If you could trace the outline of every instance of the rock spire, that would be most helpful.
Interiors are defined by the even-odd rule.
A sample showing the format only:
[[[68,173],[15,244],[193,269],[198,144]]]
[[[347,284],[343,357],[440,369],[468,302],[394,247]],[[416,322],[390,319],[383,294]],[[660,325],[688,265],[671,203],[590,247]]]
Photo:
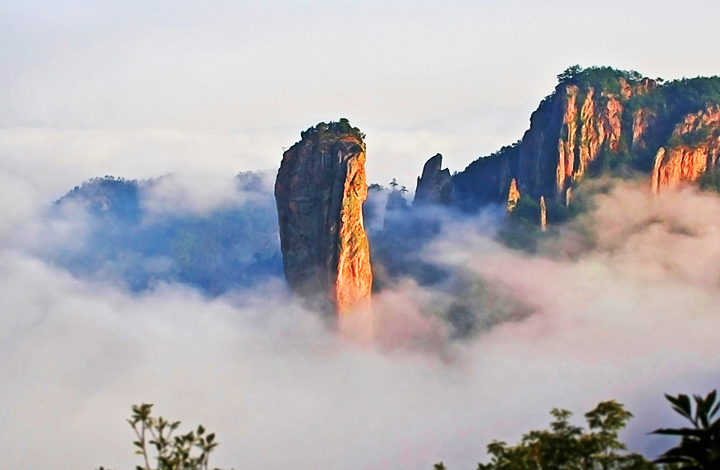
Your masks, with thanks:
[[[427,161],[424,166],[422,176],[417,179],[417,184],[414,203],[431,203],[447,205],[452,202],[452,178],[449,169],[442,170],[442,154],[436,154]]]
[[[285,276],[292,289],[316,308],[342,316],[368,305],[371,292],[372,278],[368,240],[363,225],[362,204],[368,193],[364,166],[366,158],[364,136],[357,128],[353,128],[346,119],[342,119],[338,122],[321,123],[301,133],[301,140],[285,151],[275,184],[275,193]]]

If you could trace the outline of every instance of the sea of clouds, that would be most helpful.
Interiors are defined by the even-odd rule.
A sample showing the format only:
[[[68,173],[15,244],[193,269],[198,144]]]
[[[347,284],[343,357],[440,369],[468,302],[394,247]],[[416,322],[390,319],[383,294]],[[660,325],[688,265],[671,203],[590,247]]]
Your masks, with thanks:
[[[252,260],[247,249],[277,250],[277,239],[263,238],[274,214],[256,209],[272,207],[272,199],[237,189],[237,171],[275,167],[284,146],[297,140],[298,131],[323,120],[347,117],[367,134],[369,181],[387,184],[392,177],[411,187],[426,158],[441,150],[453,170],[520,137],[536,104],[556,86],[555,75],[571,64],[609,65],[667,78],[717,74],[719,48],[687,48],[688,36],[698,44],[714,44],[720,2],[613,1],[601,10],[592,2],[514,0],[502,2],[210,2],[199,9],[196,2],[23,1],[0,5],[0,98],[0,450],[0,469],[134,468],[130,405],[150,401],[158,414],[217,432],[220,445],[210,464],[222,468],[373,469],[427,469],[442,458],[451,469],[475,468],[491,438],[515,441],[527,430],[546,425],[552,407],[565,407],[580,415],[601,400],[618,398],[636,415],[624,436],[634,449],[654,457],[670,442],[646,432],[677,423],[661,393],[705,393],[718,386],[720,307],[720,198],[686,188],[650,197],[649,185],[625,183],[595,197],[595,210],[547,238],[535,255],[509,250],[494,239],[499,220],[491,211],[469,219],[428,214],[438,230],[409,266],[460,274],[450,285],[426,283],[422,276],[392,277],[373,299],[376,337],[368,343],[337,334],[291,295],[276,264],[249,282],[226,282],[210,292],[202,281],[173,270],[178,258],[169,257],[160,230],[204,226],[231,211],[252,228],[229,251],[242,267]],[[81,201],[53,204],[81,181],[108,174],[148,182],[140,193],[142,217],[130,225],[101,217]],[[461,319],[474,321],[471,335],[460,335],[449,314],[460,295]],[[382,197],[369,231],[381,233],[384,219]],[[127,250],[116,257],[114,240],[95,235],[119,236]],[[224,260],[203,260],[205,267],[223,266]],[[579,35],[603,40],[573,41]]]
[[[676,424],[662,393],[705,393],[718,386],[720,310],[720,197],[688,188],[651,195],[647,183],[618,183],[594,196],[594,208],[545,240],[535,255],[514,251],[495,241],[496,218],[483,214],[467,219],[444,218],[437,236],[422,249],[425,261],[480,281],[502,295],[479,297],[497,305],[469,302],[483,326],[470,337],[455,338],[444,317],[432,312],[448,293],[405,277],[389,284],[373,299],[374,340],[358,341],[350,334],[338,334],[317,314],[302,308],[279,275],[212,296],[181,282],[159,282],[135,292],[118,278],[74,275],[47,254],[83,242],[94,221],[82,206],[60,219],[50,216],[52,203],[30,182],[4,174],[0,227],[0,352],[0,454],[5,468],[134,468],[131,430],[125,421],[133,404],[152,402],[157,413],[192,426],[201,423],[218,434],[220,444],[211,464],[225,468],[426,469],[441,459],[451,468],[474,468],[484,458],[484,445],[496,438],[514,442],[525,431],[547,425],[551,407],[570,408],[578,417],[601,400],[617,398],[636,415],[624,435],[633,449],[654,457],[669,441],[646,434],[654,428]],[[232,177],[203,177],[203,186],[171,178],[143,196],[148,215],[207,214],[218,208],[243,207],[256,203],[233,188]],[[509,314],[521,304],[522,315]]]

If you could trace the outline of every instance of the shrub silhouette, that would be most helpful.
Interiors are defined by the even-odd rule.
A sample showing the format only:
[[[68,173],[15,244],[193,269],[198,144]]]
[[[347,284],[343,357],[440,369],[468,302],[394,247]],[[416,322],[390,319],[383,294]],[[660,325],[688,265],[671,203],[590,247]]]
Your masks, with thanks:
[[[151,415],[153,404],[142,404],[132,406],[133,417],[127,420],[133,429],[137,438],[133,443],[136,448],[136,454],[141,455],[145,466],[136,465],[135,470],[209,470],[209,456],[218,444],[213,433],[206,433],[205,429],[201,424],[196,430],[183,434],[173,435],[180,425],[180,421],[170,422],[161,417],[156,418]],[[151,459],[156,461],[155,468],[151,464]],[[97,470],[106,470],[103,466]],[[150,458],[154,450],[155,456]]]
[[[676,436],[681,438],[680,443],[667,451],[654,461],[655,463],[674,464],[679,464],[681,469],[696,470],[715,470],[720,469],[720,417],[713,420],[720,409],[720,403],[717,403],[717,393],[715,389],[704,398],[698,395],[694,396],[695,407],[694,412],[690,398],[686,395],[680,394],[675,397],[665,395],[675,411],[692,423],[693,427],[658,429],[653,434]]]

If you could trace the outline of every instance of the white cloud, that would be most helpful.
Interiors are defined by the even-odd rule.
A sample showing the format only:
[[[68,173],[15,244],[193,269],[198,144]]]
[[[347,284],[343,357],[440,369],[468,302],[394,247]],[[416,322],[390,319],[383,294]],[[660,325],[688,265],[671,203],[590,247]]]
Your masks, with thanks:
[[[444,259],[503,284],[538,312],[525,321],[503,324],[466,347],[448,343],[442,325],[417,314],[425,292],[410,284],[383,293],[376,303],[389,326],[381,348],[358,348],[327,332],[314,316],[296,306],[281,284],[210,301],[181,286],[163,286],[140,296],[77,279],[27,254],[24,249],[67,237],[82,242],[82,227],[59,226],[43,231],[38,214],[53,200],[88,178],[109,174],[138,180],[178,173],[158,195],[162,210],[175,203],[201,212],[228,200],[230,178],[239,171],[277,167],[283,149],[297,140],[301,130],[319,121],[346,117],[368,134],[368,180],[385,184],[394,176],[411,189],[426,159],[439,151],[452,171],[520,137],[533,107],[554,87],[554,75],[570,64],[618,66],[668,78],[717,73],[718,48],[702,47],[715,41],[718,2],[605,2],[515,2],[292,3],[228,3],[202,8],[190,3],[121,5],[115,2],[7,3],[1,7],[0,52],[4,65],[0,83],[0,269],[0,453],[8,468],[73,469],[102,465],[132,468],[131,432],[124,420],[132,403],[154,401],[158,412],[191,425],[202,422],[219,434],[217,466],[269,468],[426,469],[442,458],[452,468],[474,468],[490,438],[515,439],[525,430],[546,424],[551,406],[583,412],[602,399],[618,397],[638,415],[630,434],[636,448],[655,449],[644,433],[667,421],[661,392],[704,392],[717,386],[718,277],[717,198],[690,192],[668,193],[654,200],[641,190],[622,186],[603,199],[590,224],[599,236],[596,250],[575,252],[576,232],[562,237],[566,254],[529,258],[508,251],[467,227],[439,247]]]
[[[528,319],[501,324],[469,344],[448,342],[443,324],[419,313],[431,293],[408,283],[382,293],[374,302],[379,327],[383,328],[376,347],[354,345],[327,330],[318,317],[295,304],[281,281],[211,301],[180,285],[164,285],[140,295],[76,279],[14,248],[3,247],[0,256],[0,341],[3,353],[0,362],[0,410],[5,418],[0,425],[0,450],[10,468],[92,468],[99,465],[132,468],[131,431],[124,420],[132,403],[154,402],[157,412],[190,425],[202,423],[219,435],[220,444],[214,464],[225,467],[368,468],[425,469],[441,459],[454,468],[472,467],[484,456],[484,444],[493,438],[516,440],[523,431],[547,424],[549,408],[560,406],[582,413],[602,399],[619,398],[639,417],[629,436],[634,447],[656,453],[658,443],[644,434],[669,420],[661,392],[705,392],[720,362],[714,332],[720,327],[719,290],[706,268],[714,263],[715,218],[692,214],[689,208],[698,206],[705,216],[720,209],[719,198],[692,192],[666,193],[652,200],[645,189],[622,185],[600,200],[597,212],[586,221],[597,235],[598,247],[570,261],[559,255],[528,257],[507,250],[484,236],[481,224],[450,227],[435,253],[447,262],[469,268],[492,282],[501,283],[535,310]],[[676,231],[677,226],[693,227],[693,231]],[[657,260],[670,261],[658,271]]]
[[[142,203],[148,217],[171,214],[182,215],[190,214],[203,215],[215,210],[228,209],[241,206],[247,202],[265,200],[272,191],[272,187],[268,184],[264,189],[267,194],[240,190],[237,176],[224,176],[181,173],[176,173],[159,178],[149,183],[144,189]],[[266,174],[266,181],[270,175]]]

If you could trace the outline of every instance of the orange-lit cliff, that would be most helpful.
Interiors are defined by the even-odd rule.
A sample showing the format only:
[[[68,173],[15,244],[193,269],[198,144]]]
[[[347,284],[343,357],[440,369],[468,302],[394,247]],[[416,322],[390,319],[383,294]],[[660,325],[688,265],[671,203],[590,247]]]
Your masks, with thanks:
[[[278,213],[281,245],[285,275],[291,287],[315,307],[341,315],[366,307],[370,297],[372,278],[368,240],[363,225],[362,204],[368,194],[365,172],[365,146],[362,134],[345,120],[328,124],[321,123],[302,133],[302,139],[284,153],[275,186],[275,194]]]
[[[652,190],[655,194],[663,187],[674,186],[683,181],[696,181],[705,171],[716,169],[720,147],[720,106],[710,103],[706,108],[696,113],[688,114],[676,127],[667,145],[660,148],[656,155],[652,176]]]
[[[720,143],[720,77],[675,80],[671,82],[646,78],[635,72],[626,72],[604,67],[585,69],[572,67],[559,76],[559,83],[553,93],[544,99],[530,119],[530,127],[519,141],[489,156],[474,161],[463,171],[453,176],[453,204],[466,212],[473,212],[490,203],[509,205],[512,209],[519,203],[525,207],[533,206],[537,214],[532,218],[540,220],[540,198],[546,200],[548,223],[562,220],[562,214],[572,201],[572,191],[583,179],[602,175],[628,177],[647,175],[651,177],[653,191],[685,181],[695,181],[704,173],[715,169]]]

